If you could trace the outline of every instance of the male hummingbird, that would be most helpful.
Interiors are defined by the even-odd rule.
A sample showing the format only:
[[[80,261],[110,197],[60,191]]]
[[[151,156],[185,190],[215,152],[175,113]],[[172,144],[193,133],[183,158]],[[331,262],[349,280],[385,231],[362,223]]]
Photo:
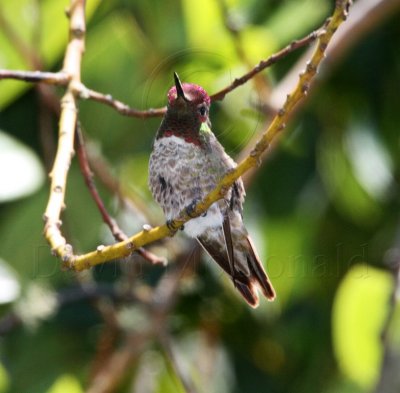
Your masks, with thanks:
[[[168,104],[166,113],[157,132],[149,162],[149,186],[156,201],[161,205],[167,220],[175,219],[181,210],[186,209],[189,215],[195,204],[211,191],[228,171],[236,167],[236,163],[225,151],[211,130],[211,123],[209,118],[210,98],[204,89],[198,85],[180,82],[178,75],[174,73],[175,85],[168,91]],[[242,207],[245,196],[245,192],[242,180],[238,178],[223,199],[212,204],[206,213],[187,222],[184,226],[184,232],[197,240],[208,253],[232,279],[233,283],[250,306],[257,307],[259,302],[257,289],[261,289],[262,293],[271,301],[275,299],[275,292],[259,258],[242,220]]]

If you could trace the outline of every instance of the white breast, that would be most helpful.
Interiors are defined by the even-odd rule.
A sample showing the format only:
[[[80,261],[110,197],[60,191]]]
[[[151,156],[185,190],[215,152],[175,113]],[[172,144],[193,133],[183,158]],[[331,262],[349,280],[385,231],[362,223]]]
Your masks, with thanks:
[[[216,227],[221,227],[223,222],[222,215],[219,208],[215,202],[209,209],[205,217],[200,216],[189,221],[184,225],[184,231],[187,235],[191,237],[196,238],[206,231]]]

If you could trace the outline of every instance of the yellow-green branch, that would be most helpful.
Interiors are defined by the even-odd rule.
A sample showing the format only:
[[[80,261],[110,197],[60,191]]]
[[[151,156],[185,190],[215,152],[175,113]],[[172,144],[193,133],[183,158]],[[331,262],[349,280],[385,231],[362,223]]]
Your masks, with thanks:
[[[172,227],[178,229],[186,222],[192,218],[201,215],[215,202],[223,197],[235,181],[248,170],[258,165],[261,155],[285,126],[288,119],[295,106],[306,96],[318,68],[325,55],[325,51],[332,37],[339,26],[346,18],[350,1],[338,0],[333,14],[326,26],[324,31],[319,36],[315,50],[304,72],[300,74],[298,83],[294,90],[288,95],[285,103],[247,158],[242,161],[235,169],[225,175],[218,184],[202,201],[197,204],[191,218],[184,210],[180,213],[179,217],[172,222]],[[138,248],[173,234],[166,224],[149,230],[144,230],[134,235],[125,241],[108,246],[99,246],[96,250],[83,255],[66,257],[66,266],[74,270],[79,271],[116,259],[126,257]]]
[[[77,120],[77,98],[73,88],[74,84],[80,83],[80,73],[82,57],[84,52],[85,16],[85,0],[71,0],[70,8],[68,14],[70,21],[70,32],[69,41],[64,59],[63,72],[71,77],[66,92],[61,101],[61,114],[59,124],[59,133],[58,146],[56,156],[50,176],[51,180],[50,193],[48,202],[44,216],[45,225],[44,234],[52,249],[52,253],[67,261],[73,256],[72,247],[67,243],[60,230],[61,224],[60,216],[62,211],[65,207],[64,201],[67,182],[67,176],[72,157],[74,153],[74,139],[75,127]]]

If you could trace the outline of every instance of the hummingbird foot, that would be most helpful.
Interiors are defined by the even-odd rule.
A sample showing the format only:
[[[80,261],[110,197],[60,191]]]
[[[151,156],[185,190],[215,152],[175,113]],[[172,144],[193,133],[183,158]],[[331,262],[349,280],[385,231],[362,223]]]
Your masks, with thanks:
[[[172,235],[176,233],[178,229],[182,229],[183,227],[183,226],[180,228],[176,228],[176,226],[174,224],[174,220],[170,219],[166,221],[166,225],[170,231]]]
[[[196,198],[185,208],[186,213],[190,218],[194,218],[198,215],[193,214],[195,213],[195,211],[197,203],[201,200]]]
[[[180,228],[175,228],[177,227],[174,224],[174,220],[167,220],[165,224],[167,227],[171,232],[173,234],[179,229],[182,231],[186,228],[185,227],[183,224]]]
[[[200,198],[196,198],[185,208],[187,215],[191,218],[195,218],[196,216],[194,213],[198,202],[202,201],[201,200]],[[206,211],[200,215],[202,216],[200,217],[206,217],[207,215],[207,211]]]

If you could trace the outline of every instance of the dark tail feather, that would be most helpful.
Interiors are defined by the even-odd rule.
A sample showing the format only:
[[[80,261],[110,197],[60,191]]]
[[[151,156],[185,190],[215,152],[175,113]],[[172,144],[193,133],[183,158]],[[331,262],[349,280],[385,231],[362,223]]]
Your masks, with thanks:
[[[249,245],[249,254],[247,258],[249,265],[250,270],[252,273],[252,277],[254,277],[265,296],[269,301],[273,301],[275,299],[276,295],[275,291],[269,278],[265,271],[261,262],[256,252],[252,241],[250,237],[247,238]]]
[[[255,308],[259,305],[259,300],[257,292],[253,284],[249,281],[245,284],[237,280],[234,280],[234,284],[248,304],[252,307]]]
[[[263,267],[259,259],[254,250],[251,240],[247,239],[249,244],[248,251],[246,256],[248,267],[250,271],[250,277],[248,277],[236,268],[234,272],[234,277],[232,277],[232,267],[230,264],[227,253],[220,252],[220,244],[208,241],[199,237],[197,239],[202,246],[207,252],[220,266],[232,279],[235,286],[249,305],[254,308],[258,306],[259,302],[259,298],[257,292],[257,287],[259,287],[268,300],[272,301],[275,297],[275,292]]]

